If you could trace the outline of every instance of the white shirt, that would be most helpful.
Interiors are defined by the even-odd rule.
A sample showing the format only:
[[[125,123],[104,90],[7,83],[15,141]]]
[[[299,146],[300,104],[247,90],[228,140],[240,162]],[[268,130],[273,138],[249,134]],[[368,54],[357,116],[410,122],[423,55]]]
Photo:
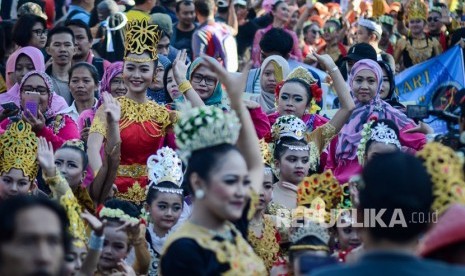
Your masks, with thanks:
[[[77,123],[78,118],[80,114],[78,112],[77,108],[75,104],[75,101],[73,101],[71,105],[67,108],[61,111],[60,114],[65,114],[69,116]],[[96,107],[98,103],[98,100],[94,98],[94,103],[93,108],[97,108]]]

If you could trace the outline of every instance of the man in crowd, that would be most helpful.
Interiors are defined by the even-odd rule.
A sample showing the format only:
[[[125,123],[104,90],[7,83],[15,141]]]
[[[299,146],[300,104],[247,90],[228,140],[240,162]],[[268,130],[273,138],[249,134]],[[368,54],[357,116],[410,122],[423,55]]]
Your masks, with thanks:
[[[85,62],[91,64],[95,66],[99,74],[100,79],[102,78],[105,70],[111,63],[99,57],[95,57],[91,49],[92,45],[92,36],[90,28],[86,24],[79,20],[71,20],[65,24],[72,30],[75,38],[76,45],[76,49],[75,53],[73,57],[73,63],[81,62]]]
[[[173,32],[171,38],[171,44],[174,48],[179,49],[186,49],[188,56],[192,58],[192,37],[196,29],[195,18],[195,7],[193,1],[189,0],[184,0],[176,3],[176,15],[179,21],[175,25],[174,23]]]
[[[133,8],[127,12],[126,11],[126,16],[128,20],[129,21],[136,20],[140,20],[144,19],[149,20],[150,18],[150,13],[152,9],[155,5],[156,4],[156,0],[135,0],[135,4]]]
[[[0,275],[16,276],[29,275],[45,275],[56,276],[60,275],[64,264],[65,254],[70,247],[70,239],[67,233],[68,229],[68,218],[63,208],[56,203],[48,199],[29,196],[15,196],[0,203]]]
[[[67,27],[56,27],[49,32],[47,40],[46,49],[47,54],[51,56],[51,60],[49,60],[50,65],[46,68],[46,72],[52,79],[55,90],[56,93],[64,98],[69,106],[73,102],[68,84],[69,78],[69,69],[71,69],[73,57],[75,53],[75,40],[73,31]]]
[[[80,20],[87,24],[89,24],[91,13],[94,7],[94,0],[72,0],[67,14],[66,17],[67,20]]]

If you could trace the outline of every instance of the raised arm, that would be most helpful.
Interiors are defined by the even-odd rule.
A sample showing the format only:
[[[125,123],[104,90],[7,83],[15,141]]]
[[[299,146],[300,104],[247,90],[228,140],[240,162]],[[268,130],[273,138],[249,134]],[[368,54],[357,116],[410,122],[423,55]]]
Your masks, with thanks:
[[[204,65],[217,74],[218,78],[225,86],[230,99],[231,107],[237,114],[242,125],[237,145],[245,159],[249,170],[250,181],[254,190],[259,194],[263,181],[263,175],[264,168],[260,151],[258,139],[251,117],[242,99],[242,95],[245,89],[248,72],[250,69],[250,64],[246,66],[241,74],[227,72],[217,61],[209,57],[204,57],[205,59]]]
[[[187,79],[187,72],[190,62],[186,64],[187,60],[187,56],[186,49],[178,52],[176,59],[173,62],[173,74],[176,82],[178,86],[179,91],[185,95],[186,99],[190,101],[193,107],[204,106],[204,103],[198,94],[193,88],[190,83]]]
[[[318,62],[324,69],[328,71],[333,81],[334,87],[340,102],[340,108],[333,117],[330,121],[331,125],[335,127],[336,133],[339,132],[350,117],[355,107],[355,105],[348,86],[343,78],[341,73],[331,57],[328,55],[322,55],[314,54]]]

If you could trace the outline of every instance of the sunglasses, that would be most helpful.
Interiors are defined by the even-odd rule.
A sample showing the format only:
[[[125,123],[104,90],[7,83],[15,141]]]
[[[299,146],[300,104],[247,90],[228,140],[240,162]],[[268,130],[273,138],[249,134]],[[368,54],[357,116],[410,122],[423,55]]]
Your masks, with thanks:
[[[428,17],[427,20],[429,22],[437,22],[441,19],[438,17]]]
[[[328,28],[324,28],[323,31],[325,33],[332,33],[336,31],[336,28],[334,27],[330,27]]]
[[[422,20],[420,19],[416,19],[408,21],[412,24],[417,24],[421,23]]]

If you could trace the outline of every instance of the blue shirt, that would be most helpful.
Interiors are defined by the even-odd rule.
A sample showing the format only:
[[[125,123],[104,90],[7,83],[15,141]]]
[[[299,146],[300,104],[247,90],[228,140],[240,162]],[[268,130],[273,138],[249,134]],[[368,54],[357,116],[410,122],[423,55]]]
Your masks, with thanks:
[[[68,14],[75,10],[79,12],[71,17],[70,20],[80,20],[87,24],[89,24],[91,14],[88,11],[81,7],[76,5],[70,5],[69,7]]]

